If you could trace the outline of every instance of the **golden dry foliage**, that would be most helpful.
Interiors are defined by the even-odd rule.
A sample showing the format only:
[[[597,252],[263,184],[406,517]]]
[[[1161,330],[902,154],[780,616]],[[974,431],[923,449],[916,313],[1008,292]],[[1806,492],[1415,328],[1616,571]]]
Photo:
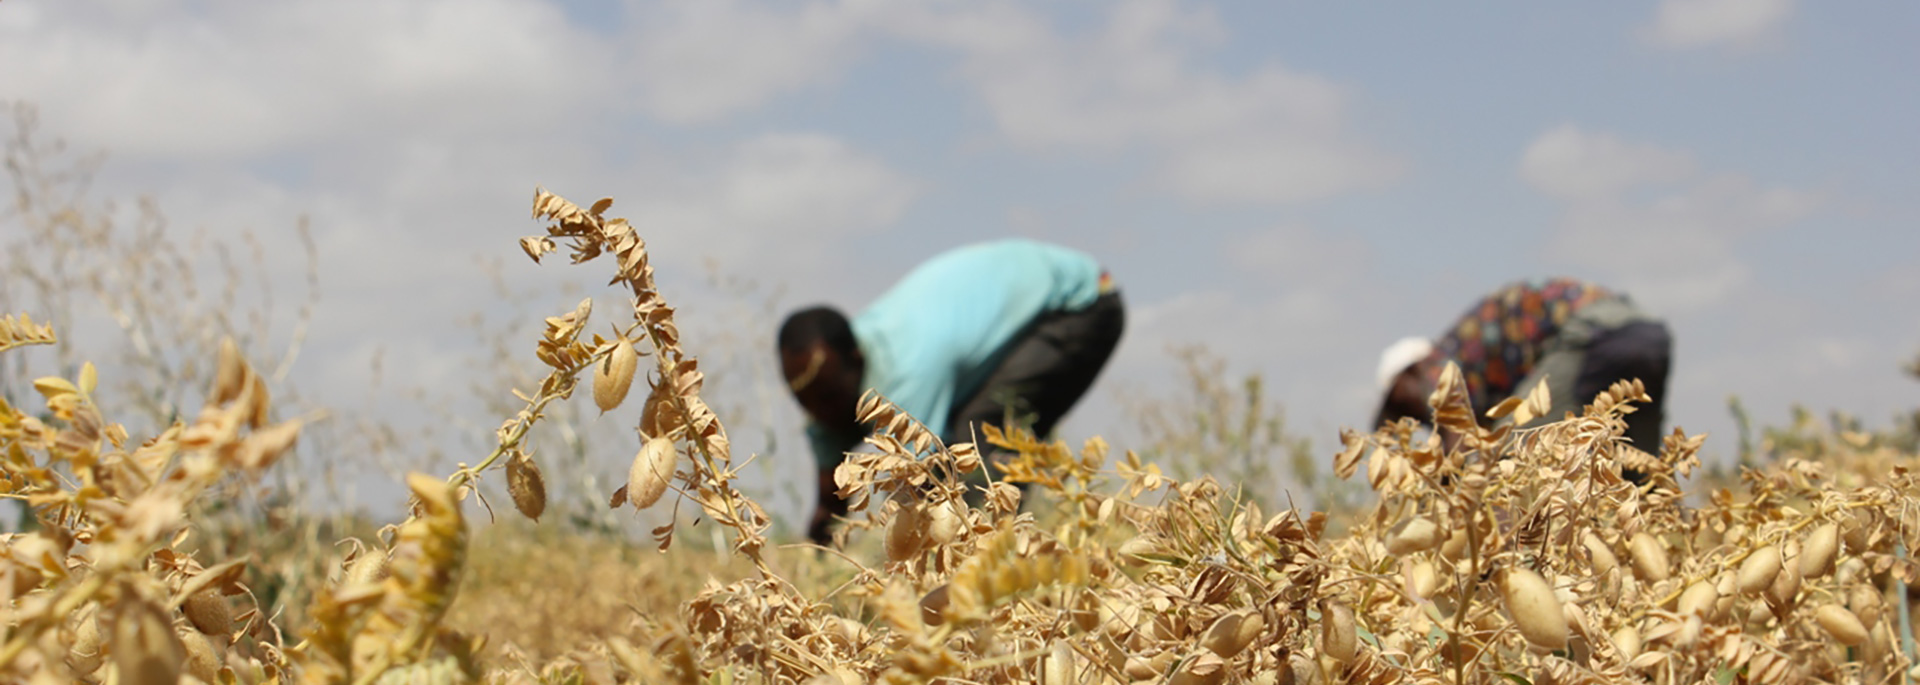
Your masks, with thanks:
[[[868,394],[857,407],[874,451],[850,455],[833,476],[857,516],[841,533],[845,551],[766,547],[767,515],[738,489],[725,429],[699,395],[703,376],[682,344],[639,237],[601,201],[585,209],[540,190],[534,215],[554,223],[521,245],[535,260],[566,245],[575,264],[611,254],[632,309],[612,339],[582,340],[592,300],[549,320],[535,353],[552,371],[498,431],[494,452],[444,479],[411,475],[411,516],[342,560],[340,577],[318,591],[293,644],[262,616],[239,581],[241,562],[213,564],[179,553],[189,503],[218,478],[264,469],[292,444],[299,422],[272,423],[264,385],[229,346],[201,417],[136,446],[93,409],[91,366],[75,380],[39,380],[51,421],[0,404],[7,493],[31,504],[42,529],[6,538],[0,589],[10,595],[0,667],[8,679],[44,682],[302,682],[779,683],[1308,684],[1359,683],[1894,683],[1914,665],[1901,648],[1920,505],[1913,455],[1857,432],[1811,438],[1831,465],[1792,454],[1693,505],[1679,494],[1703,440],[1677,431],[1656,447],[1625,444],[1623,418],[1648,398],[1638,382],[1617,383],[1576,416],[1530,428],[1480,428],[1455,368],[1447,369],[1431,399],[1439,429],[1429,436],[1407,421],[1369,434],[1347,431],[1332,467],[1343,478],[1364,473],[1378,503],[1334,538],[1323,513],[1264,510],[1206,478],[1177,482],[1130,451],[1118,456],[1098,437],[1076,449],[1019,432],[984,431],[992,456],[971,444],[948,445],[885,398]],[[684,601],[636,600],[631,624],[568,646],[542,664],[447,627],[470,555],[463,503],[486,470],[502,469],[516,509],[536,520],[546,501],[537,458],[524,445],[549,403],[567,398],[590,373],[597,407],[615,412],[650,355],[629,481],[611,506],[691,505],[693,519],[718,525],[746,574],[710,580]],[[1540,389],[1486,411],[1524,421],[1547,410],[1551,400]],[[839,566],[842,580],[824,589],[795,583],[811,566]],[[52,334],[7,320],[8,340],[40,340]],[[681,517],[653,531],[664,552]],[[516,598],[497,592],[474,600],[509,607]],[[1627,467],[1647,477],[1638,485],[1621,477]]]
[[[1449,369],[1433,396],[1438,434],[1419,438],[1411,422],[1368,434],[1347,432],[1333,466],[1345,478],[1365,470],[1378,504],[1341,539],[1325,539],[1325,516],[1233,501],[1210,479],[1176,483],[1131,453],[1117,460],[1098,438],[1077,450],[1024,435],[987,431],[1005,482],[990,483],[970,507],[965,476],[984,466],[973,445],[947,445],[884,398],[868,395],[858,409],[875,451],[849,455],[834,477],[860,519],[841,535],[877,537],[872,558],[842,557],[856,575],[824,596],[808,597],[774,574],[709,587],[690,602],[677,623],[657,617],[650,641],[673,655],[672,678],[719,682],[948,683],[1721,682],[1889,681],[1911,666],[1894,645],[1893,584],[1915,575],[1902,551],[1912,536],[1918,482],[1901,466],[1862,487],[1842,489],[1816,464],[1789,459],[1773,471],[1747,473],[1745,493],[1714,492],[1697,508],[1680,497],[1680,480],[1696,467],[1702,438],[1677,432],[1649,452],[1623,442],[1624,417],[1648,398],[1639,383],[1617,383],[1574,418],[1523,430],[1479,427],[1456,369]],[[1541,388],[1487,411],[1524,422],[1546,412],[1551,400]],[[1016,482],[1046,491],[1057,512],[1023,511]],[[1623,467],[1649,475],[1643,487],[1621,478]]]
[[[1745,473],[1746,494],[1714,491],[1698,509],[1685,505],[1676,478],[1695,468],[1701,439],[1674,432],[1654,456],[1619,441],[1623,416],[1646,397],[1637,382],[1620,382],[1598,397],[1581,417],[1528,430],[1480,429],[1458,392],[1458,375],[1450,368],[1433,398],[1442,432],[1460,436],[1460,448],[1446,452],[1437,437],[1417,442],[1408,423],[1368,436],[1350,434],[1336,465],[1350,475],[1366,452],[1368,480],[1383,497],[1374,514],[1328,550],[1352,582],[1380,586],[1354,602],[1358,618],[1379,638],[1374,651],[1401,677],[1437,682],[1474,680],[1489,672],[1540,682],[1600,681],[1707,682],[1889,682],[1912,666],[1896,646],[1897,612],[1885,611],[1893,585],[1913,580],[1917,567],[1903,555],[1914,534],[1912,515],[1920,485],[1902,464],[1873,484],[1842,490],[1821,465],[1790,458],[1771,471]],[[1538,413],[1548,400],[1540,390],[1523,400],[1508,400],[1489,413]],[[1649,474],[1647,487],[1636,487],[1619,476],[1623,465]]]
[[[245,560],[211,563],[181,552],[190,537],[187,516],[192,503],[229,474],[256,475],[292,448],[302,426],[300,419],[273,422],[265,383],[230,342],[221,347],[216,380],[205,405],[192,423],[176,422],[159,435],[138,443],[99,413],[93,397],[98,381],[92,364],[83,365],[76,379],[44,377],[33,383],[44,399],[46,420],[0,401],[0,472],[7,497],[26,502],[39,527],[34,532],[4,535],[0,591],[6,594],[4,646],[0,646],[0,676],[11,682],[70,682],[173,683],[187,676],[210,683],[226,677],[256,683],[284,672],[283,643],[241,581]],[[33,328],[23,316],[17,325],[37,340],[51,340],[51,330]],[[8,339],[23,340],[11,316],[3,322]]]
[[[625,219],[603,217],[614,200],[605,198],[584,209],[541,188],[534,196],[534,217],[552,221],[545,234],[521,239],[522,250],[536,262],[559,247],[556,239],[566,240],[572,263],[584,263],[609,254],[615,259],[616,272],[611,283],[623,286],[631,295],[630,321],[612,341],[595,336],[592,346],[577,341],[591,308],[587,299],[569,316],[549,320],[549,334],[539,348],[539,358],[555,369],[538,396],[529,400],[529,408],[501,428],[501,445],[517,444],[545,401],[570,394],[584,365],[596,366],[593,388],[597,406],[611,412],[623,402],[642,356],[652,356],[655,363],[637,429],[645,442],[634,459],[630,482],[612,494],[615,509],[631,499],[640,508],[652,507],[677,478],[682,484],[677,492],[697,505],[707,518],[735,532],[734,547],[764,569],[759,557],[769,521],[763,509],[731,485],[737,475],[724,427],[699,394],[704,380],[696,358],[683,352],[673,309],[658,291],[643,240]],[[674,522],[653,530],[662,550],[671,544]],[[651,349],[636,351],[631,334],[639,330]],[[689,457],[684,471],[678,469],[682,449]]]
[[[0,351],[31,345],[51,345],[58,341],[51,326],[43,324],[36,326],[28,315],[22,314],[17,318],[11,315],[0,316]]]

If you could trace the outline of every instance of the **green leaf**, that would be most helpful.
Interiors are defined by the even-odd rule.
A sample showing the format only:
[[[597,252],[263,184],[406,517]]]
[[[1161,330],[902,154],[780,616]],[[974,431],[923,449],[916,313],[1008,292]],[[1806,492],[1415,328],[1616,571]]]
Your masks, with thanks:
[[[1730,685],[1736,678],[1739,674],[1739,669],[1722,666],[1716,670],[1714,678],[1716,685]]]

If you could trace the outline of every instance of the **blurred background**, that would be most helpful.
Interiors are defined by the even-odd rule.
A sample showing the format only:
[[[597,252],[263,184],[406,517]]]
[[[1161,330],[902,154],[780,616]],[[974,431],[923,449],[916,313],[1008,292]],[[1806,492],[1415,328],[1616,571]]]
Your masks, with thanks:
[[[399,510],[398,472],[478,461],[539,370],[530,353],[542,321],[593,295],[606,313],[623,307],[598,268],[529,263],[514,241],[541,229],[526,213],[536,184],[583,204],[606,195],[640,229],[741,454],[757,453],[746,488],[776,512],[798,513],[812,498],[797,410],[776,379],[770,335],[788,309],[825,301],[855,311],[921,259],[958,244],[1014,235],[1053,241],[1095,253],[1115,273],[1132,310],[1121,352],[1059,435],[1148,450],[1190,472],[1231,462],[1278,492],[1312,502],[1341,428],[1372,420],[1376,355],[1397,336],[1439,334],[1477,297],[1514,278],[1570,274],[1620,289],[1669,322],[1677,339],[1668,425],[1712,434],[1706,451],[1725,464],[1746,443],[1731,397],[1754,423],[1790,423],[1795,405],[1881,424],[1916,406],[1916,385],[1898,372],[1920,343],[1920,87],[1919,5],[1899,2],[1813,3],[1790,0],[1658,0],[1577,6],[1128,1],[559,2],[543,0],[131,0],[89,3],[0,1],[0,80],[12,196],[0,218],[0,310],[53,320],[69,344],[9,354],[0,381],[16,401],[31,378],[98,361],[130,424],[158,425],[197,403],[219,334],[237,334],[293,411],[326,418],[273,490],[322,508]],[[601,506],[637,450],[631,406],[604,417],[578,396],[539,448],[568,516],[581,523],[630,526]]]

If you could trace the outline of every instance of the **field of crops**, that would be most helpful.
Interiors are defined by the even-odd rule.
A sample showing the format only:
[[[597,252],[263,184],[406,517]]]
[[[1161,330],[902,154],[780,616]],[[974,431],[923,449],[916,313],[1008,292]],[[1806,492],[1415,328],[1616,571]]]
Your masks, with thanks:
[[[624,290],[630,309],[596,313],[588,302],[548,318],[536,354],[548,373],[499,424],[485,459],[408,479],[410,514],[392,523],[306,530],[348,542],[277,551],[265,526],[237,534],[199,518],[233,484],[261,478],[300,440],[305,420],[277,415],[265,378],[232,343],[219,348],[205,404],[155,435],[131,435],[95,404],[104,387],[93,368],[33,381],[37,402],[0,405],[0,445],[7,496],[27,504],[38,526],[6,537],[0,587],[8,596],[0,672],[16,682],[205,683],[1143,683],[1874,683],[1905,682],[1915,662],[1909,584],[1920,578],[1907,550],[1920,540],[1920,490],[1913,424],[1872,432],[1844,420],[1768,431],[1750,468],[1720,480],[1699,477],[1701,439],[1675,432],[1654,455],[1617,440],[1643,389],[1621,382],[1569,420],[1527,423],[1550,404],[1540,393],[1492,407],[1469,407],[1456,371],[1446,375],[1432,398],[1440,430],[1459,436],[1451,449],[1409,424],[1345,435],[1320,459],[1373,491],[1356,514],[1264,510],[1253,498],[1204,476],[1187,480],[1097,436],[1074,445],[990,431],[983,445],[948,445],[879,396],[862,402],[877,450],[851,458],[834,476],[855,510],[843,549],[826,550],[769,539],[770,515],[737,486],[744,461],[702,393],[705,375],[658,286],[643,237],[602,200],[584,207],[540,190],[532,208],[548,229],[519,243],[526,255]],[[552,408],[579,393],[639,431],[627,483],[606,495],[611,506],[678,512],[650,534],[656,548],[558,531],[477,505],[483,488],[504,488],[520,515],[539,520],[549,503],[542,460],[527,447]],[[0,320],[0,356],[66,335],[21,314]],[[965,476],[985,468],[986,454],[1011,455],[977,507],[966,503]],[[1480,429],[1475,412],[1514,416],[1525,428]],[[1648,475],[1639,486],[1621,477],[1623,467]]]

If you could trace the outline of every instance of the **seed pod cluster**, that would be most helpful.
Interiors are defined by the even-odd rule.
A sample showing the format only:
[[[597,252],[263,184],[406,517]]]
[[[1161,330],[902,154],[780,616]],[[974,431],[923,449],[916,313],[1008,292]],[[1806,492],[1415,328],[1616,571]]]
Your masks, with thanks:
[[[1430,600],[1440,588],[1440,577],[1433,564],[1425,561],[1416,561],[1409,564],[1405,573],[1408,583],[1408,589],[1414,596]]]
[[[1383,540],[1388,552],[1396,556],[1402,556],[1431,549],[1439,545],[1442,541],[1440,529],[1433,521],[1424,517],[1416,516],[1400,522],[1388,531]]]
[[[1058,641],[1043,660],[1040,681],[1041,685],[1071,685],[1076,682],[1074,675],[1074,655],[1067,642]]]
[[[1860,646],[1868,640],[1868,630],[1859,617],[1845,608],[1835,604],[1828,604],[1819,607],[1815,613],[1815,618],[1819,625],[1839,643],[1849,646]]]
[[[205,635],[224,637],[232,633],[233,625],[233,617],[229,605],[212,590],[206,590],[193,594],[186,598],[181,607],[184,614],[194,628]]]
[[[1569,639],[1569,627],[1562,604],[1555,595],[1551,585],[1538,573],[1526,568],[1511,568],[1506,571],[1501,583],[1501,594],[1507,611],[1522,634],[1528,641],[1541,648],[1551,650],[1564,649]]]
[[[1642,646],[1642,637],[1639,631],[1632,625],[1624,625],[1614,631],[1610,638],[1615,648],[1620,654],[1623,661],[1632,661],[1639,656]]]
[[[1597,576],[1605,576],[1619,567],[1618,559],[1609,546],[1596,534],[1589,532],[1582,537],[1582,547],[1586,551],[1593,573]]]
[[[1871,550],[1872,539],[1870,523],[1876,516],[1871,510],[1843,513],[1840,522],[1840,535],[1846,551],[1857,555]]]
[[[1801,587],[1802,579],[1797,563],[1789,563],[1783,560],[1780,570],[1766,590],[1766,598],[1770,604],[1783,610],[1791,609],[1797,597]]]
[[[634,460],[629,473],[627,497],[635,509],[644,510],[656,503],[666,491],[677,467],[679,453],[673,441],[665,437],[654,437],[646,441]]]
[[[1322,653],[1342,663],[1350,662],[1357,654],[1359,644],[1355,618],[1351,610],[1343,604],[1329,603],[1322,607],[1321,636],[1320,647]]]
[[[1865,584],[1859,584],[1853,586],[1847,593],[1847,603],[1849,610],[1867,626],[1876,625],[1881,617],[1882,609],[1882,599],[1880,594],[1870,586]]]
[[[928,530],[931,518],[926,512],[924,503],[903,500],[888,527],[885,546],[885,550],[890,561],[903,562],[915,557],[923,548],[928,536]]]
[[[355,557],[345,573],[345,585],[377,583],[387,577],[387,567],[388,557],[384,552],[377,550],[363,550],[359,555]]]
[[[627,396],[638,367],[638,352],[626,338],[619,338],[611,343],[612,348],[602,360],[595,365],[592,387],[595,403],[603,413],[618,407]]]
[[[506,471],[508,490],[517,510],[529,519],[537,521],[544,512],[547,501],[547,488],[542,474],[538,466],[529,455],[522,451],[516,450],[506,463]]]
[[[1714,618],[1716,605],[1720,598],[1719,594],[1716,588],[1710,581],[1702,580],[1689,585],[1679,598],[1677,612],[1683,615],[1698,615],[1708,619]]]
[[[1649,582],[1665,581],[1670,575],[1671,564],[1663,544],[1657,538],[1642,530],[1630,537],[1629,550],[1635,572],[1642,580]]]
[[[185,656],[184,665],[186,673],[191,675],[205,683],[214,683],[219,682],[217,674],[223,663],[223,650],[217,646],[205,635],[197,631],[185,630],[178,632],[177,636],[181,642]]]
[[[1782,556],[1777,546],[1767,545],[1754,550],[1741,565],[1737,575],[1737,587],[1740,593],[1748,595],[1759,594],[1772,585],[1782,569]]]
[[[1242,610],[1223,615],[1214,621],[1201,639],[1201,645],[1220,657],[1230,659],[1246,648],[1261,632],[1266,627],[1263,615],[1247,610]]]
[[[1510,680],[1541,685],[1722,682],[1749,685],[1890,681],[1917,673],[1899,644],[1905,599],[1888,580],[1915,581],[1911,554],[1920,498],[1909,426],[1887,440],[1843,426],[1782,435],[1763,452],[1782,461],[1739,472],[1739,486],[1699,467],[1700,436],[1665,434],[1658,446],[1622,439],[1620,421],[1649,399],[1638,382],[1617,383],[1565,420],[1523,429],[1481,428],[1476,418],[1514,410],[1517,400],[1475,412],[1457,367],[1442,370],[1425,436],[1407,420],[1368,435],[1350,432],[1334,470],[1350,477],[1363,451],[1379,498],[1375,509],[1344,520],[1293,508],[1270,517],[1274,494],[1204,478],[1174,482],[1134,453],[1119,467],[1097,440],[1075,455],[1070,444],[1014,431],[985,438],[996,448],[986,506],[970,511],[959,501],[976,493],[951,475],[987,467],[977,447],[943,444],[905,412],[860,412],[874,439],[833,475],[847,492],[896,494],[892,501],[850,500],[869,521],[848,526],[846,548],[819,555],[777,543],[796,528],[741,494],[718,416],[698,397],[703,376],[680,346],[672,311],[652,288],[652,266],[633,227],[543,195],[549,233],[521,243],[532,257],[568,246],[579,260],[612,256],[651,351],[659,344],[660,378],[639,366],[631,342],[580,341],[588,307],[549,320],[539,359],[557,372],[592,367],[595,405],[614,410],[642,382],[641,442],[617,504],[653,505],[680,486],[697,507],[654,532],[665,543],[679,525],[702,524],[731,563],[692,598],[638,596],[621,635],[566,642],[565,663],[497,665],[515,655],[479,647],[453,603],[510,605],[520,599],[468,583],[464,508],[493,471],[410,476],[416,498],[405,522],[383,529],[379,549],[356,550],[339,584],[317,583],[306,611],[254,606],[239,622],[246,564],[208,565],[224,545],[204,543],[201,499],[265,461],[244,456],[269,418],[266,383],[225,343],[211,409],[177,431],[136,439],[94,413],[95,370],[31,384],[48,400],[45,410],[0,401],[0,480],[42,525],[37,532],[0,533],[0,589],[12,592],[0,681],[118,683],[459,682],[538,674],[606,682],[743,681],[816,685],[916,682],[1318,685]],[[506,488],[522,512],[539,517],[547,494],[524,441],[501,445]],[[538,418],[540,404],[578,388],[569,380],[544,386],[516,422]],[[12,317],[0,317],[0,353],[19,340]],[[714,569],[673,556],[664,565],[701,576]],[[701,583],[651,583],[656,556],[645,556],[646,589]],[[1019,483],[1034,488],[1027,503],[1056,510],[1021,512]],[[589,608],[627,610],[593,596]]]
[[[953,502],[928,503],[927,512],[929,519],[927,530],[928,543],[933,546],[943,546],[952,542],[958,534],[964,523],[963,515],[956,510]]]
[[[1817,578],[1825,575],[1833,570],[1839,542],[1837,526],[1831,523],[1827,523],[1815,528],[1802,543],[1798,569],[1802,578]]]

